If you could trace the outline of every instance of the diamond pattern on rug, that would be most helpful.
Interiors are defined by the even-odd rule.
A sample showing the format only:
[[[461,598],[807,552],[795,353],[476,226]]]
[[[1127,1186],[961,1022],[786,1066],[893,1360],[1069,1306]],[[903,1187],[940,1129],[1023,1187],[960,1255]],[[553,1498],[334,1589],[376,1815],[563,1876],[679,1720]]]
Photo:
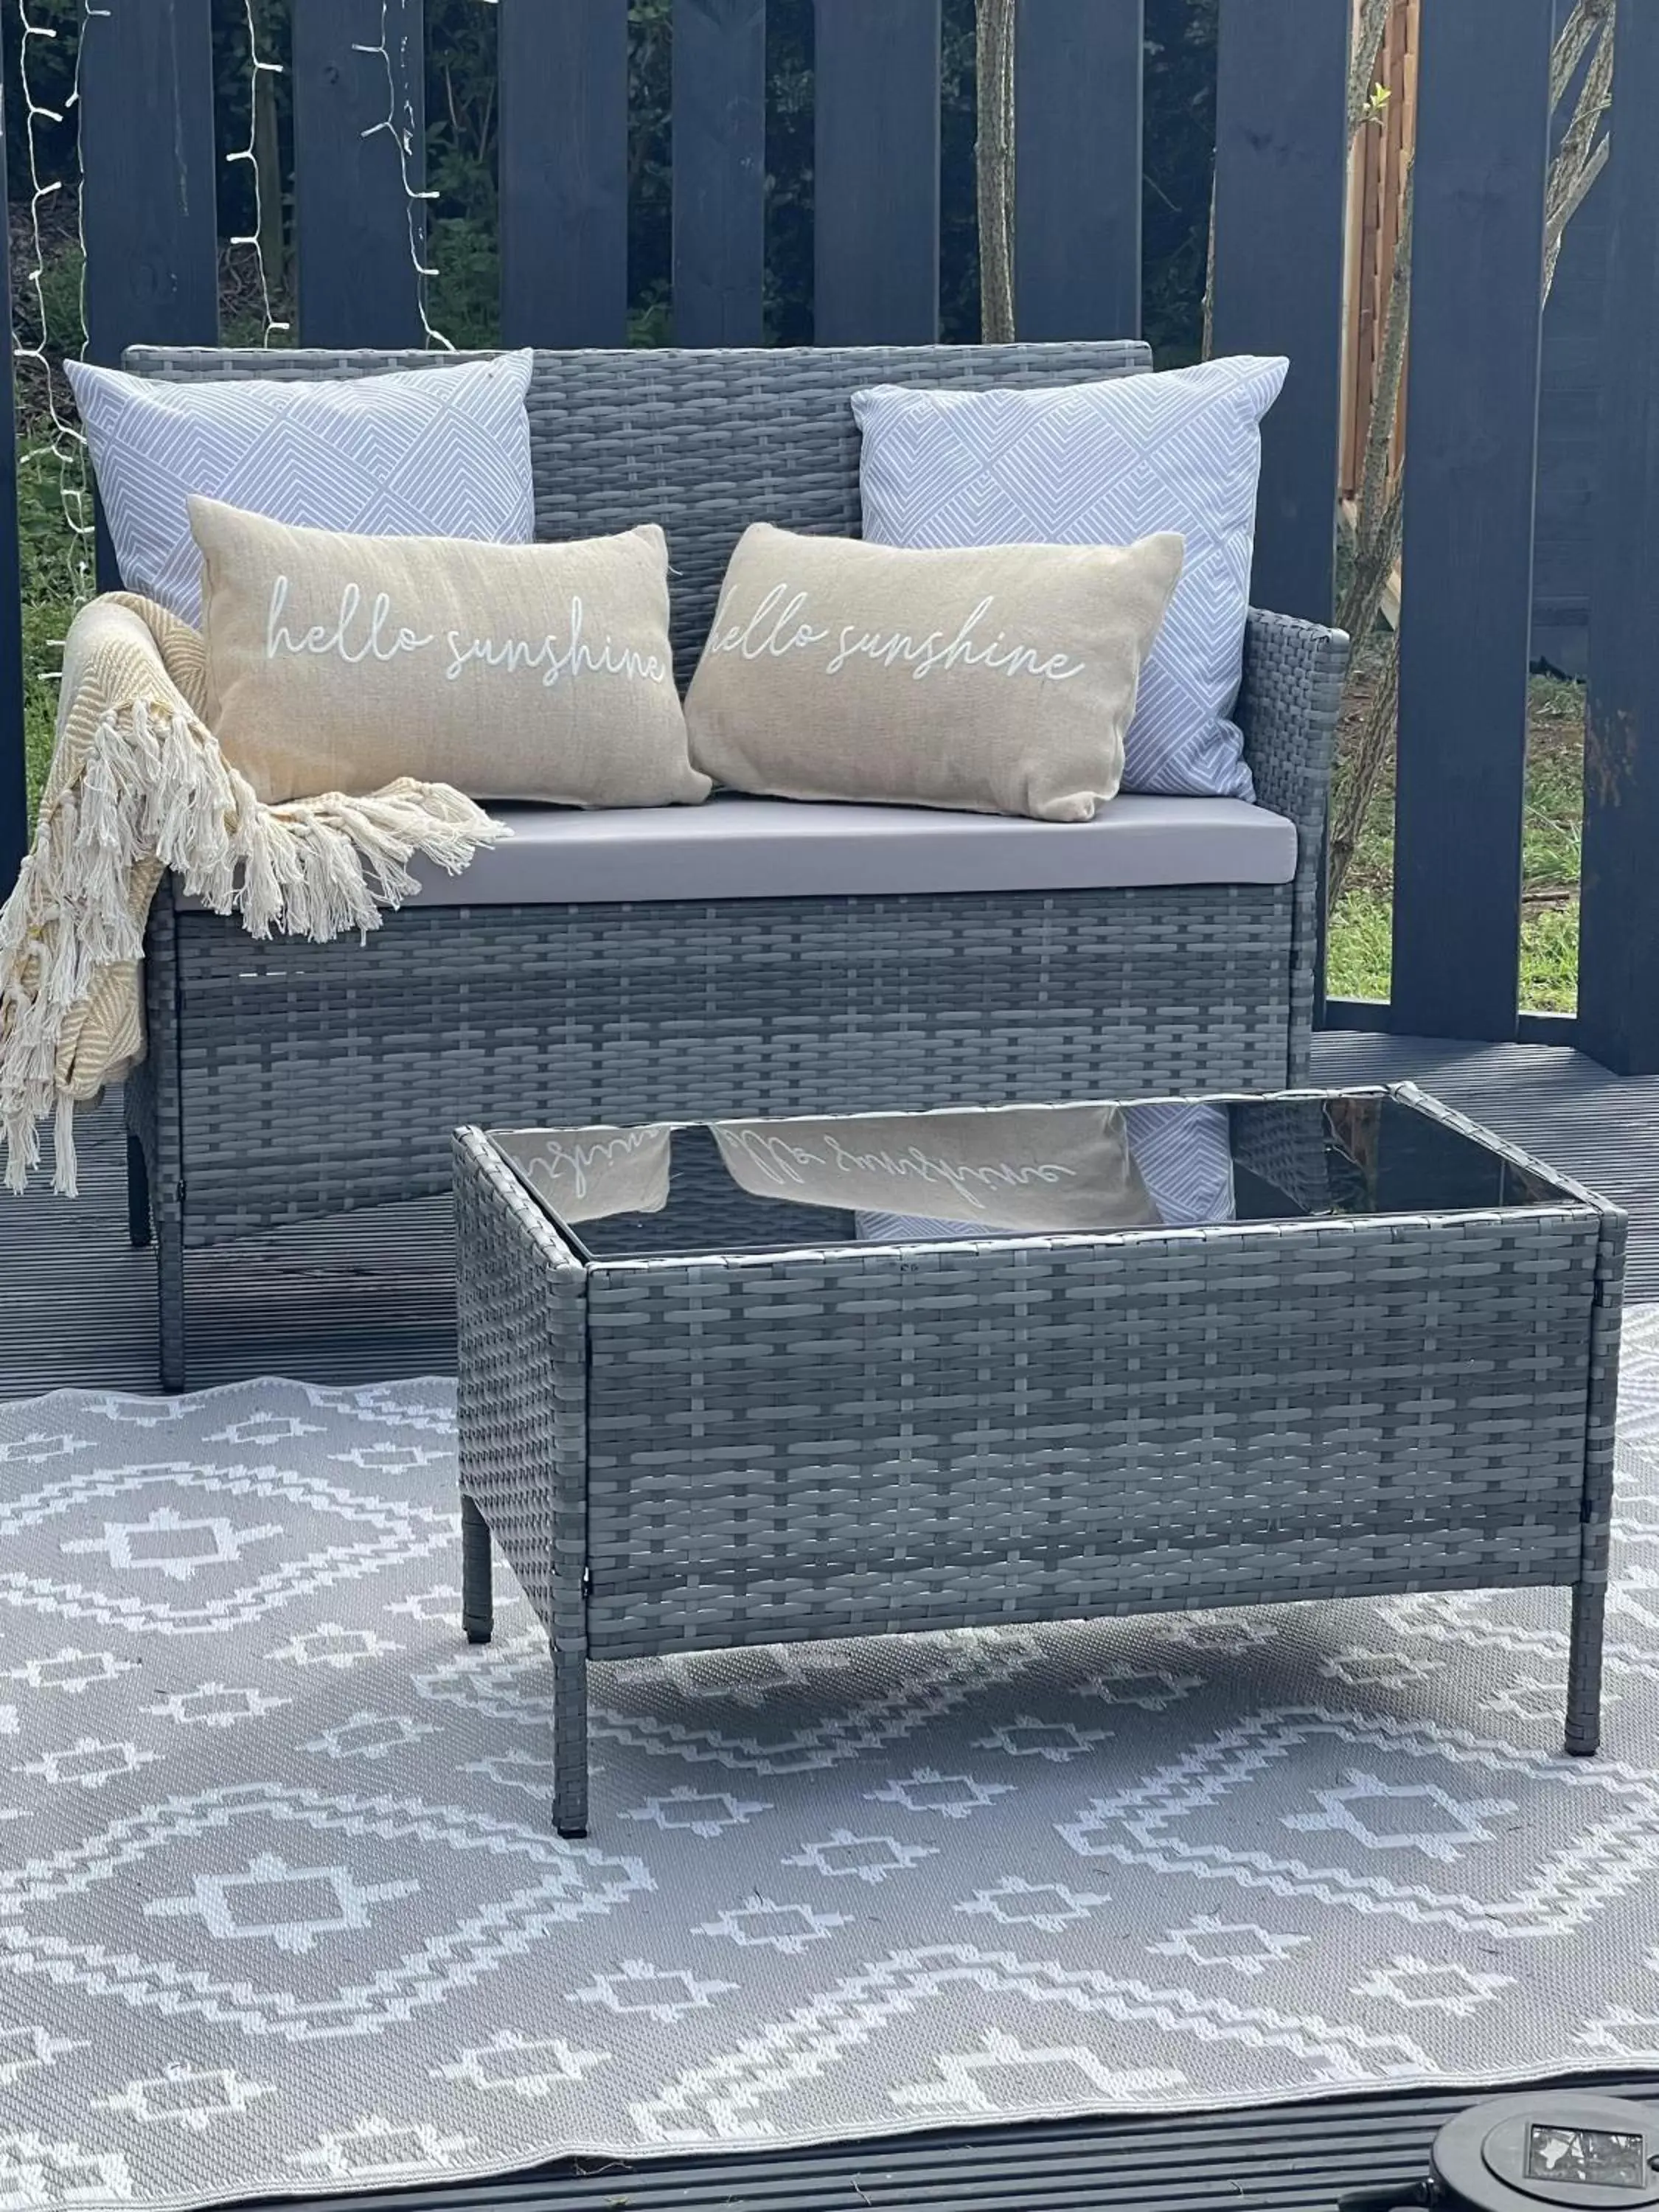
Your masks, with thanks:
[[[343,1392],[270,1381],[169,1401],[72,1392],[0,1409],[0,2195],[5,2207],[187,2207],[256,2194],[319,2194],[523,2168],[551,2157],[766,2148],[1054,2114],[1208,2107],[1432,2083],[1475,2085],[1659,2060],[1659,1308],[1628,1317],[1606,1750],[1589,1762],[1560,1754],[1565,1595],[1475,1593],[666,1658],[593,1668],[593,1826],[583,1843],[551,1832],[551,1680],[543,1638],[502,1568],[495,1642],[473,1650],[459,1636],[451,1384],[433,1380]]]

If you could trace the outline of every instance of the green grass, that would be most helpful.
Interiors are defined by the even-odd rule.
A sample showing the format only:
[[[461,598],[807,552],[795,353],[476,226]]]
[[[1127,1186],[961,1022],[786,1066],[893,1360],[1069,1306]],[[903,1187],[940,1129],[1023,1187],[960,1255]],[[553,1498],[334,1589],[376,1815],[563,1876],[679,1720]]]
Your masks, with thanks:
[[[53,678],[61,661],[61,641],[76,610],[72,599],[37,596],[25,600],[23,617],[27,766],[31,823],[51,759],[58,687]]]
[[[1583,721],[1582,686],[1540,676],[1531,682],[1522,848],[1523,901],[1521,953],[1521,1006],[1529,1011],[1572,1012],[1576,1005]],[[1390,993],[1394,785],[1389,774],[1375,793],[1340,903],[1330,921],[1327,959],[1328,989],[1334,997],[1386,1000]]]
[[[51,758],[58,701],[57,675],[62,662],[62,643],[78,604],[69,565],[78,547],[65,521],[57,465],[50,455],[43,454],[20,471],[19,520],[22,576],[22,632],[27,784],[31,823]]]

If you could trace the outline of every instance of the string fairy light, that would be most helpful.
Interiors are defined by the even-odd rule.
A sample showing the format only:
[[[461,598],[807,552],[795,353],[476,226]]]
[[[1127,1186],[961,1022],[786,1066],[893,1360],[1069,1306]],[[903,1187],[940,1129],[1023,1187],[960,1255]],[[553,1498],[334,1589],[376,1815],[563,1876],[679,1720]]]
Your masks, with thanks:
[[[26,221],[29,264],[23,272],[23,288],[33,301],[33,336],[20,331],[11,303],[14,366],[23,370],[22,388],[38,377],[44,436],[18,453],[18,471],[56,465],[59,502],[67,533],[65,561],[71,596],[77,605],[88,596],[92,584],[94,528],[85,440],[75,416],[60,405],[58,382],[49,349],[52,336],[46,296],[46,234],[42,211],[63,191],[63,179],[42,178],[39,136],[41,125],[63,125],[68,108],[76,107],[78,156],[79,46],[64,110],[53,109],[38,99],[31,60],[38,42],[58,39],[58,27],[33,19],[29,0],[16,0],[20,29],[19,83],[24,106],[23,133],[30,193]],[[77,351],[84,356],[85,243],[77,190],[76,232],[81,268],[82,335]],[[81,25],[109,11],[83,0]]]
[[[392,47],[391,10],[395,0],[380,0],[379,43],[354,42],[353,51],[381,61],[386,80],[387,114],[368,127],[362,135],[365,140],[383,134],[389,135],[398,150],[400,178],[406,204],[409,252],[416,278],[416,302],[426,347],[454,352],[453,342],[430,322],[428,312],[427,284],[440,273],[422,254],[424,205],[439,198],[436,190],[416,186],[411,180],[416,124],[410,65],[410,35],[404,0],[396,0],[401,27],[396,57]]]
[[[19,292],[32,302],[32,331],[21,330],[14,305],[8,302],[20,395],[39,391],[33,413],[40,434],[18,453],[19,471],[54,467],[66,541],[64,558],[71,599],[77,605],[89,596],[94,582],[94,512],[86,441],[52,361],[53,331],[47,298],[47,209],[65,190],[65,179],[42,174],[40,135],[44,127],[61,127],[73,109],[76,125],[76,244],[79,264],[80,331],[65,334],[65,348],[84,358],[87,261],[79,182],[86,169],[79,107],[81,50],[88,24],[112,12],[96,0],[82,0],[70,90],[61,110],[40,99],[32,59],[40,42],[59,39],[59,26],[35,20],[33,0],[15,0],[20,35],[18,82],[23,102],[23,139],[30,191],[24,228],[28,257]],[[409,22],[403,0],[380,0],[379,42],[354,44],[354,50],[380,63],[386,81],[387,110],[362,136],[388,135],[396,147],[407,211],[409,253],[417,281],[417,305],[426,345],[453,352],[453,343],[428,319],[427,286],[440,272],[422,251],[425,207],[441,196],[413,182],[416,133]],[[228,248],[252,252],[258,284],[264,344],[290,334],[291,325],[277,316],[264,252],[263,191],[257,141],[259,77],[283,70],[261,50],[253,0],[243,0],[248,44],[249,119],[247,142],[226,153],[227,164],[246,163],[252,176],[252,223],[227,240]],[[395,3],[399,21],[395,46],[391,14]]]
[[[258,283],[263,323],[261,345],[269,347],[274,335],[290,335],[291,325],[276,318],[264,247],[264,209],[258,149],[259,81],[262,74],[282,75],[282,65],[264,57],[260,52],[253,0],[244,0],[249,61],[249,124],[246,146],[232,149],[225,156],[227,167],[246,162],[250,171],[252,195],[252,228],[246,234],[233,234],[227,240],[227,248],[252,250]]]
[[[39,42],[59,38],[58,26],[34,20],[31,0],[16,0],[23,133],[29,191],[25,226],[28,255],[19,290],[33,302],[33,331],[20,330],[15,301],[7,302],[19,399],[38,384],[39,403],[31,411],[41,434],[17,453],[19,472],[54,467],[65,540],[64,559],[71,605],[82,605],[94,590],[95,531],[87,442],[72,406],[63,396],[51,353],[54,337],[47,301],[47,208],[64,190],[65,179],[41,174],[40,135],[43,126],[61,127],[74,109],[76,124],[75,238],[78,260],[78,333],[65,333],[65,350],[85,357],[87,261],[81,182],[86,172],[80,107],[81,58],[88,26],[112,12],[96,0],[81,0],[71,87],[61,111],[40,100],[30,60]],[[378,44],[355,44],[355,50],[380,62],[386,82],[387,112],[362,135],[389,135],[396,147],[407,211],[408,243],[424,342],[429,347],[453,352],[453,343],[428,319],[427,288],[440,272],[422,253],[425,207],[441,196],[412,182],[416,120],[410,86],[410,36],[404,0],[397,0],[400,28],[394,54],[389,0],[381,0]],[[226,154],[227,164],[246,163],[251,171],[251,228],[228,237],[228,248],[252,252],[258,285],[263,345],[291,334],[291,325],[276,315],[264,250],[264,208],[257,140],[259,82],[261,74],[282,75],[283,67],[261,52],[253,0],[243,0],[248,45],[249,123],[247,142]],[[47,682],[59,681],[61,667],[40,672]],[[62,638],[48,641],[61,652]]]

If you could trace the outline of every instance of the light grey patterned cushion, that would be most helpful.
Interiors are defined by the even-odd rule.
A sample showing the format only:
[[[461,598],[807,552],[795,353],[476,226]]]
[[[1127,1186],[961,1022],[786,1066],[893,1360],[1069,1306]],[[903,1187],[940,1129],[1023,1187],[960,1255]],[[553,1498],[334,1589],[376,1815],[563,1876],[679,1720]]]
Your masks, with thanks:
[[[1131,1153],[1165,1228],[1210,1225],[1235,1219],[1236,1207],[1229,1117],[1224,1107],[1176,1101],[1130,1105],[1124,1109]]]
[[[1286,360],[1238,356],[1175,371],[1057,388],[950,391],[878,386],[854,394],[853,406],[863,434],[860,481],[864,536],[890,545],[957,546],[1025,542],[1125,544],[1157,532],[1178,532],[1187,543],[1184,571],[1146,668],[1126,745],[1125,791],[1253,797],[1238,732],[1228,718],[1240,679],[1254,538],[1261,417],[1281,388]]]
[[[200,617],[200,559],[191,532],[185,501],[192,493],[301,526],[375,536],[410,535],[526,544],[535,533],[526,394],[533,356],[527,349],[483,361],[338,380],[154,380],[70,360],[65,365],[84,426],[125,587],[152,598],[191,623]]]
[[[860,1241],[884,1243],[963,1241],[1006,1236],[1013,1232],[989,1230],[983,1224],[881,1211],[859,1209],[854,1215],[857,1237]]]

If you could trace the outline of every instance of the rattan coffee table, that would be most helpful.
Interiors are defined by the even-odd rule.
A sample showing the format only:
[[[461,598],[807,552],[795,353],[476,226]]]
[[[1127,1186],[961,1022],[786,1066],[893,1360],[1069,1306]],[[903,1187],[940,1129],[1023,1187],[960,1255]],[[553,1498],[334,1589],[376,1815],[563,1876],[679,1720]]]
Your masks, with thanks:
[[[1596,1749],[1625,1220],[1618,1209],[1408,1086],[1344,1093],[538,1132],[457,1132],[460,1476],[465,1632],[489,1638],[492,1534],[552,1639],[557,1829],[586,1832],[587,1662],[764,1643],[1412,1591],[1548,1584],[1572,1589],[1565,1748]]]

